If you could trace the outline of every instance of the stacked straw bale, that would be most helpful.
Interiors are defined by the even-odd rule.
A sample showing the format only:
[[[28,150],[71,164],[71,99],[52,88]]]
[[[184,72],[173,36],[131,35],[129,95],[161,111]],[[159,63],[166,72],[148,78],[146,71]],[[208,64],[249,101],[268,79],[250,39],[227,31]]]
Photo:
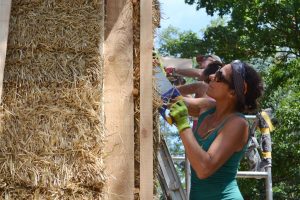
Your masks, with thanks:
[[[140,3],[138,0],[133,6],[133,32],[137,34],[133,34],[133,65],[134,69],[133,73],[134,79],[134,106],[134,178],[135,176],[134,185],[135,187],[134,200],[136,200],[140,199],[139,193],[140,185],[140,143],[139,145],[140,139],[139,135],[140,131],[140,125],[139,127],[140,121],[140,76]]]
[[[104,128],[103,123],[102,100],[102,47],[104,32],[103,24],[104,16],[104,0],[14,0],[12,6],[7,56],[5,69],[3,99],[1,107],[0,154],[0,198],[11,199],[100,199],[103,195],[102,190],[106,177],[104,172],[103,157]]]

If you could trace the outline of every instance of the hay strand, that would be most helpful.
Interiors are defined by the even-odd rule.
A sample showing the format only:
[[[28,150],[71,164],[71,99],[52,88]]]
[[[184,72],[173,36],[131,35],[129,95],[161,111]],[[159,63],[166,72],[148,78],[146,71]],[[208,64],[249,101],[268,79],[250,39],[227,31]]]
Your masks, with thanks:
[[[100,199],[102,195],[102,190],[106,177],[104,170],[102,150],[105,137],[104,131],[101,102],[102,92],[102,55],[100,48],[103,42],[103,0],[88,1],[82,0],[65,1],[41,0],[14,0],[12,6],[7,57],[4,78],[4,86],[3,103],[1,107],[0,156],[0,191],[3,199]]]

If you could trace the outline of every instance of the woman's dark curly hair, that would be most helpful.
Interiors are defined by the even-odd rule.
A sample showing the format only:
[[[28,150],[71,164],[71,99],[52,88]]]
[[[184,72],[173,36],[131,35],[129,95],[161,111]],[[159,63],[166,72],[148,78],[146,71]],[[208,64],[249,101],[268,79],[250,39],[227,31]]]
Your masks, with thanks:
[[[263,86],[263,82],[260,76],[253,67],[245,63],[243,63],[245,70],[245,81],[247,85],[247,89],[245,94],[244,95],[244,102],[243,102],[238,99],[237,105],[237,109],[239,112],[248,113],[253,113],[258,107],[258,98],[262,96],[264,88]]]

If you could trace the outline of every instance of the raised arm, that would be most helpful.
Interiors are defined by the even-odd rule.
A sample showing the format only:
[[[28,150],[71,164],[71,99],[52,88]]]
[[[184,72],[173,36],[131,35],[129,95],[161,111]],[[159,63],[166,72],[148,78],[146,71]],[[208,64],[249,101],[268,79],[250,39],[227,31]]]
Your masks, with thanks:
[[[190,116],[197,117],[203,112],[213,107],[215,107],[215,103],[216,104],[214,99],[206,97],[202,98],[201,98],[183,97],[183,101],[184,101],[188,109],[188,112]]]
[[[207,86],[207,84],[202,81],[200,81],[198,82],[189,84],[178,86],[177,87],[177,88],[183,97],[184,96],[191,94],[196,94],[195,98],[202,97],[206,94]]]
[[[208,64],[204,69],[186,68],[175,67],[171,66],[167,66],[165,69],[167,73],[167,74],[171,74],[176,73],[176,74],[188,77],[196,78],[201,81],[207,81],[208,77],[210,74],[214,74],[221,66],[222,68],[222,63],[216,61]]]
[[[197,78],[198,80],[202,80],[204,79],[203,74],[203,69],[187,68],[179,68],[175,67],[174,70],[175,73],[180,75],[193,78]]]

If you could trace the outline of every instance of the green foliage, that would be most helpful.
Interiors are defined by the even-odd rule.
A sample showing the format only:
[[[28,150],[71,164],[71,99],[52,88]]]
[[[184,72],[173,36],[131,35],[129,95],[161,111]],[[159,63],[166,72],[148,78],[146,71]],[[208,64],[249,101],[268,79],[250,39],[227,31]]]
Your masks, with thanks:
[[[296,0],[258,1],[238,0],[219,0],[215,1],[209,0],[185,0],[186,3],[191,4],[196,4],[198,9],[205,8],[208,14],[211,15],[218,14],[219,16],[230,15],[231,19],[228,22],[226,26],[212,26],[207,29],[204,36],[204,42],[209,51],[215,52],[229,62],[235,56],[241,59],[247,60],[254,57],[259,58],[264,58],[275,55],[273,53],[280,52],[285,54],[285,56],[292,55],[300,56],[300,5],[300,1]]]
[[[171,55],[175,57],[187,58],[191,58],[200,53],[201,53],[199,47],[200,45],[201,47],[201,41],[197,35],[197,34],[191,31],[186,31],[180,32],[179,29],[172,26],[169,26],[169,27],[162,31],[159,36],[159,46],[158,50],[161,55],[164,56],[169,56]]]
[[[291,92],[299,90],[300,76],[299,72],[300,68],[300,64],[299,58],[295,59],[290,62],[280,62],[276,64],[271,65],[267,72],[265,72],[264,77],[266,88],[264,106],[271,106],[275,108],[277,108],[278,105],[275,103],[278,102],[278,98],[283,99],[291,94]]]
[[[189,4],[196,4],[198,9],[205,8],[208,14],[212,15],[216,14],[227,19],[214,21],[205,31],[202,40],[195,33],[188,31],[179,32],[178,28],[170,27],[163,31],[160,37],[161,42],[159,51],[164,55],[170,55],[185,58],[190,58],[199,53],[204,54],[213,53],[218,55],[228,62],[237,58],[244,60],[248,60],[252,58],[266,58],[271,57],[278,53],[285,59],[292,55],[300,57],[300,1],[295,0],[275,1],[270,1],[220,0],[216,1],[206,0],[184,0]]]
[[[244,200],[262,200],[266,199],[265,196],[265,188],[264,179],[238,179],[238,184],[241,192],[244,198]],[[252,187],[249,187],[250,186]],[[249,189],[250,188],[252,189]]]
[[[270,67],[269,72],[265,76],[266,86],[266,94],[262,104],[267,107],[272,107],[276,112],[276,117],[278,121],[278,125],[276,126],[276,130],[272,133],[273,147],[273,175],[274,195],[274,199],[299,199],[300,195],[300,168],[298,162],[300,158],[300,99],[300,76],[299,72],[300,68],[300,59],[295,59],[290,62],[274,64],[274,65]]]

